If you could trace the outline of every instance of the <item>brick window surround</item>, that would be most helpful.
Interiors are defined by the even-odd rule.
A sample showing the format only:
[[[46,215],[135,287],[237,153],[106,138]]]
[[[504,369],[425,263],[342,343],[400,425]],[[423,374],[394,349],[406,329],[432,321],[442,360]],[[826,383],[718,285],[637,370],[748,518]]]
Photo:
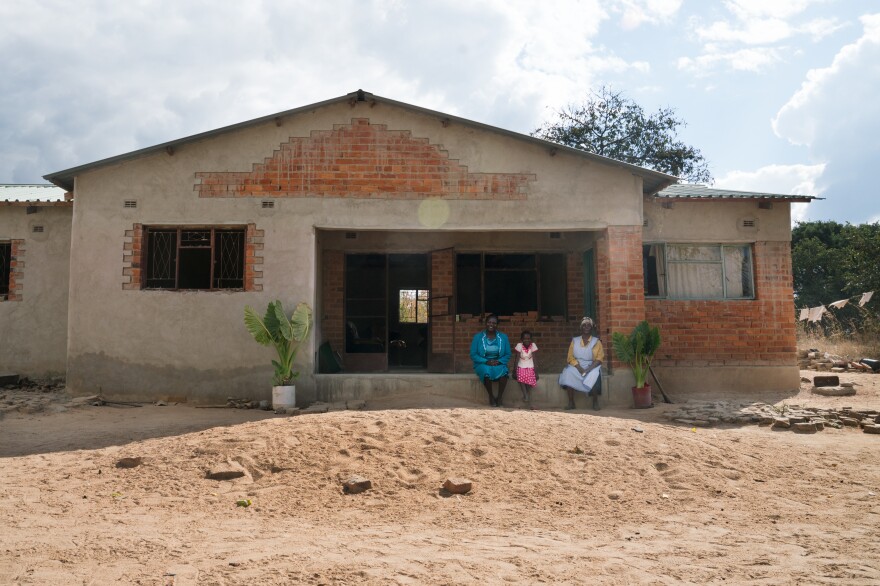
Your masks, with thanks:
[[[25,263],[24,259],[25,249],[25,241],[22,239],[13,239],[5,242],[10,244],[9,274],[8,293],[5,295],[0,295],[0,302],[5,301],[22,301],[23,282]]]
[[[388,130],[385,124],[371,124],[368,118],[353,118],[350,124],[334,125],[333,130],[315,130],[307,137],[292,137],[262,162],[253,164],[252,170],[236,172],[197,172],[194,190],[203,198],[255,197],[335,197],[373,199],[423,199],[427,197],[466,200],[524,200],[537,176],[533,174],[511,173],[472,173],[440,145],[430,143],[429,139],[412,137],[409,130]]]
[[[135,223],[131,229],[125,231],[123,249],[122,288],[126,290],[140,290],[144,288],[145,271],[143,264],[145,252],[143,248],[145,228],[143,224]],[[263,275],[262,267],[265,230],[257,230],[255,223],[246,224],[245,239],[244,291],[263,291],[262,281]]]

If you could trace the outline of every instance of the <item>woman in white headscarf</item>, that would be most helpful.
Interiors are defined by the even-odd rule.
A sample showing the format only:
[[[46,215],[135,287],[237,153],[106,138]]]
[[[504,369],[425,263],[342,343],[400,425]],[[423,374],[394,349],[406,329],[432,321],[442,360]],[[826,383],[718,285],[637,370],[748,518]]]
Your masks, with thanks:
[[[597,389],[596,385],[601,372],[600,368],[604,357],[604,350],[600,340],[592,334],[594,323],[592,319],[585,316],[581,322],[581,335],[574,337],[571,342],[568,352],[568,364],[560,375],[558,381],[559,385],[567,391],[568,397],[568,403],[566,410],[574,409],[574,391],[582,392],[593,397],[592,405],[594,410],[599,410],[598,396],[601,392],[601,384]]]

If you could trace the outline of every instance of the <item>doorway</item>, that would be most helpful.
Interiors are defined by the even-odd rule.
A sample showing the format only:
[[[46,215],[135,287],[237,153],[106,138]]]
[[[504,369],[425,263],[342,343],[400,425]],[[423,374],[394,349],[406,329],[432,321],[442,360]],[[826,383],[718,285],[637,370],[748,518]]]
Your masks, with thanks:
[[[390,370],[423,370],[427,368],[429,319],[430,274],[427,254],[348,253],[345,258],[344,298],[345,318],[345,362],[347,369],[358,372],[378,372]]]

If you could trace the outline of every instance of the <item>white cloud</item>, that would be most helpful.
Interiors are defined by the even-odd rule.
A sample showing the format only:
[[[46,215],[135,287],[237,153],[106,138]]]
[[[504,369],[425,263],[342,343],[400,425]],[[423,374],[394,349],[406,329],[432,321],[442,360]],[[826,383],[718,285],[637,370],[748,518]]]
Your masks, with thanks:
[[[819,181],[825,169],[825,164],[806,165],[801,163],[794,165],[768,165],[753,171],[732,171],[716,179],[715,188],[792,195],[805,195],[820,196],[824,189],[819,185]],[[807,219],[811,208],[814,204],[794,203],[791,208],[792,222],[803,221]]]
[[[762,47],[736,50],[731,52],[714,52],[694,58],[683,57],[678,60],[677,64],[679,69],[691,72],[698,75],[704,74],[717,66],[725,66],[730,69],[741,71],[761,72],[783,59],[779,50],[772,48]]]
[[[675,16],[681,7],[683,0],[617,0],[616,4],[612,5],[612,11],[621,14],[620,20],[621,26],[624,30],[633,30],[644,24],[650,24],[667,23]]]
[[[786,18],[794,16],[806,10],[809,6],[822,3],[827,0],[725,0],[724,4],[734,15],[743,20],[754,18]]]

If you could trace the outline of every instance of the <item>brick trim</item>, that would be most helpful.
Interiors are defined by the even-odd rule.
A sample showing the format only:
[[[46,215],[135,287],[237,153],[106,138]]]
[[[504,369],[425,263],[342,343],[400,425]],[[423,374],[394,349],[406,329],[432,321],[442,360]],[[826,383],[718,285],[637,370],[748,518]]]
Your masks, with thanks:
[[[4,296],[0,296],[0,301],[22,301],[23,297],[23,284],[25,263],[24,259],[25,251],[25,241],[22,239],[13,239],[9,241],[10,245],[10,262],[9,285],[9,292]]]
[[[241,197],[335,197],[369,199],[421,199],[428,197],[469,200],[525,200],[536,178],[534,174],[512,173],[472,173],[457,160],[451,158],[442,145],[430,143],[428,138],[412,137],[409,130],[388,130],[385,124],[370,124],[369,118],[353,118],[350,125],[334,125],[333,130],[315,130],[307,137],[292,137],[261,163],[255,163],[251,171],[235,172],[197,172],[194,190],[202,197],[220,198]]]
[[[124,233],[123,252],[122,285],[123,290],[142,290],[144,274],[142,264],[144,257],[143,243],[144,239],[144,224],[135,224]],[[263,290],[263,273],[262,269],[265,231],[256,229],[256,223],[247,223],[245,232],[244,287],[244,291],[254,291],[258,292]]]

